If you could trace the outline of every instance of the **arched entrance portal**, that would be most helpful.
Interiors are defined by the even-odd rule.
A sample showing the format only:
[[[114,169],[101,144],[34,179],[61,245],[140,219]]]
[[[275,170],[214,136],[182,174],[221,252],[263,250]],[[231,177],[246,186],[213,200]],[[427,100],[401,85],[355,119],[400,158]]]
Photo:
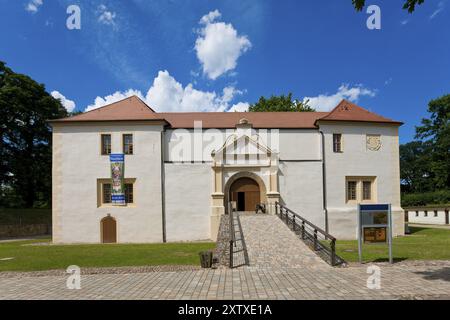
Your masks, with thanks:
[[[231,201],[236,202],[237,211],[254,211],[257,204],[261,203],[261,194],[259,185],[256,181],[251,178],[247,177],[242,177],[233,182],[230,188],[230,194],[229,194]]]
[[[117,229],[116,220],[110,216],[107,216],[101,220],[101,237],[102,243],[116,243],[117,241]]]

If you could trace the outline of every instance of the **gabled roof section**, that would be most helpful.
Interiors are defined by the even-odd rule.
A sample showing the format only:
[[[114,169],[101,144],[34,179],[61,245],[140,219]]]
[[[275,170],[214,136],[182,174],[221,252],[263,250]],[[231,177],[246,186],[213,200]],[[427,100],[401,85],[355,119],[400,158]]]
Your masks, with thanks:
[[[396,125],[401,125],[404,123],[383,117],[379,115],[369,111],[351,102],[344,99],[331,111],[327,115],[316,120],[316,125],[318,121],[338,121],[361,122],[388,123]]]
[[[123,121],[146,120],[164,120],[139,98],[136,96],[132,96],[122,100],[81,114],[70,117],[54,120],[49,122],[84,122],[107,121]]]

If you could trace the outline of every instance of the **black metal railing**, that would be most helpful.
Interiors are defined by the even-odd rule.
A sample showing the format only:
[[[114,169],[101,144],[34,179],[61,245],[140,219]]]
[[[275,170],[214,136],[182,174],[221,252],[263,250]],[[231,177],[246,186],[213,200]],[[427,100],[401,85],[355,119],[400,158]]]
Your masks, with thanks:
[[[244,237],[243,234],[239,214],[235,212],[230,202],[228,205],[229,219],[229,229],[230,235],[229,248],[229,267],[234,268],[245,265],[249,265],[249,260]],[[237,258],[241,258],[239,264],[235,265],[235,255],[241,255]],[[238,233],[240,237],[236,238],[236,233]]]
[[[304,218],[278,202],[275,202],[275,209],[276,213],[280,218],[294,233],[324,260],[328,263],[333,266],[339,265],[346,262],[336,254],[336,238]]]

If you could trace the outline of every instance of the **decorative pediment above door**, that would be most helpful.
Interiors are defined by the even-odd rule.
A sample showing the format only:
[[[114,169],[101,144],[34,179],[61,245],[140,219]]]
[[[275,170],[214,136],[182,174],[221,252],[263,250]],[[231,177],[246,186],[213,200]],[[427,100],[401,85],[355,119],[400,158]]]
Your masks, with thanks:
[[[225,142],[217,151],[213,150],[211,154],[213,161],[213,166],[236,166],[240,167],[244,166],[259,167],[273,166],[278,160],[278,153],[274,152],[262,142],[260,137],[257,135],[250,136],[244,133],[237,132],[229,136],[225,141]]]

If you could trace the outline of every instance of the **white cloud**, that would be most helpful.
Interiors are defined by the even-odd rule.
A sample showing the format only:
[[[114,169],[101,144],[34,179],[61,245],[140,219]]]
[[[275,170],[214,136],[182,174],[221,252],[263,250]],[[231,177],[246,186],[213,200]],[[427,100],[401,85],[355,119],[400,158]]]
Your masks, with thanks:
[[[318,96],[314,97],[304,97],[304,103],[309,99],[308,105],[316,109],[316,111],[329,111],[335,107],[342,99],[346,99],[356,103],[361,96],[367,96],[371,97],[375,96],[376,92],[377,91],[366,88],[361,85],[357,85],[350,88],[348,84],[342,84],[338,89],[336,93],[330,95],[326,94],[322,94]]]
[[[228,111],[231,112],[247,112],[249,108],[249,103],[243,102],[239,102],[231,107]]]
[[[401,23],[400,21],[401,25],[405,25],[409,23],[409,20],[408,19],[404,19],[406,20],[402,20]]]
[[[195,43],[195,48],[197,56],[202,66],[203,71],[210,79],[214,80],[225,73],[236,68],[238,58],[245,52],[251,48],[251,43],[246,36],[239,36],[237,32],[231,24],[227,24],[223,22],[215,22],[221,15],[219,11],[215,10],[202,17],[199,23],[202,25]]]
[[[76,105],[74,101],[72,100],[67,99],[66,97],[59,92],[57,91],[52,91],[51,94],[52,97],[56,99],[59,99],[61,103],[68,112],[72,112],[75,109]]]
[[[103,4],[98,7],[99,16],[98,21],[106,25],[115,25],[115,21],[114,20],[116,17],[116,13],[108,10],[108,8],[104,5]]]
[[[34,14],[35,13],[39,10],[39,7],[43,5],[43,0],[30,0],[25,7],[26,11],[30,12]]]
[[[218,18],[222,17],[221,16],[221,14],[217,9],[214,11],[212,11],[202,17],[199,23],[202,24],[209,24],[213,22]]]
[[[444,1],[439,1],[438,5],[436,9],[434,11],[430,16],[429,18],[432,19],[434,19],[438,14],[444,10],[445,5]]]
[[[185,87],[180,83],[166,71],[160,71],[154,80],[145,97],[141,91],[130,89],[124,92],[116,92],[105,97],[97,97],[92,105],[88,106],[85,111],[92,110],[118,101],[133,95],[137,95],[151,107],[159,112],[178,112],[201,111],[227,111],[230,107],[231,101],[239,95],[243,94],[243,91],[238,90],[232,86],[225,87],[220,95],[213,91],[202,91],[194,88],[193,84],[189,83]],[[237,104],[239,108],[243,108],[243,104],[247,104],[242,102]]]

